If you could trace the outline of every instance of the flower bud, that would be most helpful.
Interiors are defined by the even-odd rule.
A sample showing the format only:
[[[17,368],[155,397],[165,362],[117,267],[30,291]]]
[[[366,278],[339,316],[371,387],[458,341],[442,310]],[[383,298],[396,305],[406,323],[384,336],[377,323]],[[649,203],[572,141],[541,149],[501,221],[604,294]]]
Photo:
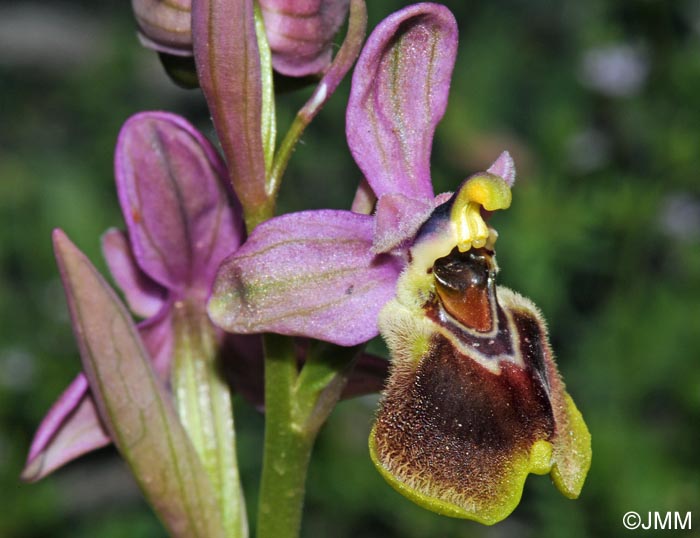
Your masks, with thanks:
[[[191,0],[132,0],[132,6],[139,30],[139,37],[143,45],[159,52],[179,56],[192,56],[191,11]]]
[[[259,0],[273,57],[273,66],[276,71],[286,76],[301,77],[319,73],[326,69],[331,62],[332,52],[332,41],[348,12],[349,0]]]

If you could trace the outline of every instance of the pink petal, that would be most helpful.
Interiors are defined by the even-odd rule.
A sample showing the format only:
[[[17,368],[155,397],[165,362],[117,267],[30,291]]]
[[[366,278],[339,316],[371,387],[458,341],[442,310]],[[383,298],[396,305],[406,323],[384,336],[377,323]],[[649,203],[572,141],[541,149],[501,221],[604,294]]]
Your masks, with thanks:
[[[433,211],[434,207],[431,199],[417,200],[397,193],[384,195],[379,199],[376,210],[373,249],[375,253],[388,252],[404,243],[415,236],[421,225],[426,221]]]
[[[516,176],[515,164],[508,151],[503,151],[495,162],[489,167],[488,172],[502,177],[509,186],[513,186]]]
[[[375,30],[369,38],[355,68],[347,115],[347,137],[353,156],[378,197],[391,193],[400,192],[411,198],[433,198],[430,173],[430,155],[434,131],[446,108],[451,75],[456,54],[457,40],[457,27],[453,16],[447,8],[434,4],[419,4],[404,9],[388,17]]]
[[[32,482],[41,479],[66,463],[86,453],[109,444],[110,440],[98,417],[94,403],[88,391],[88,382],[81,372],[59,398],[42,421],[34,437],[22,476],[23,480]]]
[[[122,231],[115,229],[109,229],[102,237],[102,250],[111,274],[119,287],[123,292],[130,309],[139,316],[146,318],[154,315],[163,307],[165,300],[166,290],[149,278],[137,265],[126,236]]]
[[[321,210],[283,215],[259,225],[240,249],[223,264],[216,280],[209,306],[210,317],[218,325],[229,332],[248,333],[272,332],[316,338],[347,346],[366,341],[378,334],[377,317],[379,310],[394,294],[396,280],[403,263],[389,255],[375,256],[370,252],[374,222],[371,217],[345,211]]]

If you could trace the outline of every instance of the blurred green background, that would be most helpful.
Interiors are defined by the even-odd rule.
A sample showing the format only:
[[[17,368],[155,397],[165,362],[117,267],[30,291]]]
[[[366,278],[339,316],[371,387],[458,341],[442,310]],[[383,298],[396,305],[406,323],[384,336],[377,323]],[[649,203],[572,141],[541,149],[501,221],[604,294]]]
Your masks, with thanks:
[[[436,192],[453,189],[467,174],[483,169],[505,148],[514,155],[519,170],[512,209],[496,216],[501,282],[532,298],[545,313],[562,373],[593,434],[593,465],[580,501],[560,497],[548,477],[529,477],[521,504],[508,520],[491,528],[435,515],[406,502],[375,472],[367,456],[366,441],[377,397],[341,403],[320,435],[310,470],[303,537],[596,537],[633,535],[621,525],[626,511],[693,511],[693,531],[636,531],[646,536],[700,536],[700,293],[700,1],[603,0],[447,2],[458,17],[461,39],[448,111],[438,130],[432,159]],[[60,226],[103,270],[98,237],[108,226],[123,226],[113,189],[112,150],[120,124],[136,110],[161,109],[182,113],[211,136],[212,131],[200,92],[177,89],[166,79],[154,54],[138,46],[127,1],[5,2],[0,7],[0,397],[0,536],[16,538],[65,537],[161,537],[164,533],[113,450],[102,450],[34,485],[21,484],[17,479],[36,424],[80,367],[50,246],[50,229]],[[345,145],[343,116],[348,90],[347,80],[306,134],[287,175],[280,206],[283,212],[312,207],[348,207],[360,174]],[[255,506],[263,421],[244,401],[236,402],[242,472],[251,511]],[[281,131],[310,91],[305,90],[280,97]],[[369,0],[370,26],[404,3]]]

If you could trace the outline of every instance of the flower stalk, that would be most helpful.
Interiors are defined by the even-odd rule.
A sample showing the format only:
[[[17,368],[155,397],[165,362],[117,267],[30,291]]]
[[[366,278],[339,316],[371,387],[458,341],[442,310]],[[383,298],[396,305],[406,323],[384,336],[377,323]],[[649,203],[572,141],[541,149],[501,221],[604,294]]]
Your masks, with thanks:
[[[258,538],[291,538],[297,536],[300,526],[306,476],[314,437],[293,425],[294,410],[293,389],[298,375],[296,359],[291,339],[276,335],[267,335],[264,340],[265,356],[265,397],[266,415],[264,448],[258,514]]]
[[[258,513],[258,538],[293,538],[298,537],[301,521],[307,471],[315,439],[321,427],[338,401],[359,348],[342,348],[334,346],[323,346],[315,352],[311,351],[303,368],[299,370],[292,340],[284,336],[270,334],[265,336],[265,392],[266,418],[263,462]]]

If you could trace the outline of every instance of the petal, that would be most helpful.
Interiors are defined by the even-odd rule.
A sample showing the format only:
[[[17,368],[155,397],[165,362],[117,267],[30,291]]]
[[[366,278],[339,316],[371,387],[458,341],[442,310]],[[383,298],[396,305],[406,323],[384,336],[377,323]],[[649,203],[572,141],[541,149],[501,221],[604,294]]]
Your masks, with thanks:
[[[66,463],[86,453],[109,444],[110,440],[98,417],[94,402],[89,394],[87,380],[82,373],[77,376],[52,407],[40,425],[34,437],[22,476],[23,480],[31,482],[41,479]]]
[[[149,278],[137,265],[125,233],[116,229],[109,229],[102,237],[102,250],[109,269],[115,281],[124,294],[130,310],[139,316],[146,318],[154,315],[164,306],[166,290]]]
[[[266,31],[273,57],[273,66],[276,71],[287,76],[301,77],[318,73],[326,69],[330,65],[333,39],[348,12],[349,0],[260,0],[260,5],[264,19]]]
[[[373,251],[377,253],[388,252],[409,240],[414,238],[420,227],[430,216],[434,208],[432,199],[415,199],[398,193],[384,195],[378,200],[376,212],[373,245]]]
[[[518,505],[527,474],[535,470],[530,461],[539,459],[533,448],[537,442],[546,442],[552,431],[551,410],[544,391],[512,364],[506,364],[497,375],[478,365],[471,355],[459,353],[450,341],[438,335],[430,341],[430,352],[418,358],[415,369],[403,365],[395,368],[388,384],[370,441],[372,457],[380,472],[392,486],[423,507],[448,516],[472,519],[485,524],[492,524],[505,518]]]
[[[388,255],[376,256],[370,252],[372,237],[373,221],[371,217],[345,211],[319,210],[285,215],[266,222],[257,227],[242,248],[223,263],[215,283],[208,310],[213,321],[227,331],[243,333],[273,332],[290,335],[306,336],[347,346],[366,341],[377,334],[377,314],[385,302],[393,295],[396,279],[401,267],[401,261]]]
[[[221,260],[236,249],[242,236],[242,224],[238,215],[230,207],[230,198],[222,180],[224,166],[211,144],[184,119],[167,113],[149,112],[135,115],[126,122],[119,135],[115,155],[115,170],[119,197],[134,255],[140,268],[155,281],[172,291],[182,292],[187,287],[200,287],[205,295],[209,290],[210,283]]]
[[[165,384],[169,384],[170,378],[170,372],[172,361],[174,337],[171,312],[172,312],[172,302],[166,305],[156,316],[140,322],[137,326],[141,339],[151,358],[154,370]]]
[[[56,230],[53,235],[55,251],[84,368],[101,419],[120,452],[129,465],[143,492],[173,537],[208,536],[217,538],[224,536],[220,514],[213,488],[187,434],[180,423],[170,397],[153,373],[149,358],[127,311],[116,295],[89,261],[61,231]]]
[[[457,27],[453,16],[445,7],[434,4],[419,4],[404,9],[388,17],[377,27],[368,40],[355,68],[347,115],[347,137],[352,154],[378,197],[385,194],[399,192],[416,199],[433,198],[429,166],[432,141],[435,128],[445,111],[457,44]]]
[[[515,164],[511,156],[508,151],[503,151],[495,162],[488,168],[488,172],[502,177],[509,186],[513,186],[516,176]]]
[[[499,300],[504,308],[510,311],[518,331],[521,344],[521,352],[528,367],[537,372],[544,383],[551,407],[554,421],[554,434],[550,440],[553,447],[551,476],[556,486],[565,497],[578,498],[591,464],[591,436],[581,414],[568,393],[558,371],[548,339],[546,323],[537,307],[529,299],[499,286]]]
[[[230,176],[237,194],[245,208],[254,208],[266,202],[265,181],[266,176],[261,123],[262,105],[262,83],[259,51],[254,22],[253,0],[193,0],[192,12],[193,43],[199,82],[208,104],[210,112],[229,167]]]
[[[142,42],[147,47],[163,52],[180,55],[192,55],[192,43],[190,10],[191,0],[132,0],[132,5],[138,26],[143,37]]]

